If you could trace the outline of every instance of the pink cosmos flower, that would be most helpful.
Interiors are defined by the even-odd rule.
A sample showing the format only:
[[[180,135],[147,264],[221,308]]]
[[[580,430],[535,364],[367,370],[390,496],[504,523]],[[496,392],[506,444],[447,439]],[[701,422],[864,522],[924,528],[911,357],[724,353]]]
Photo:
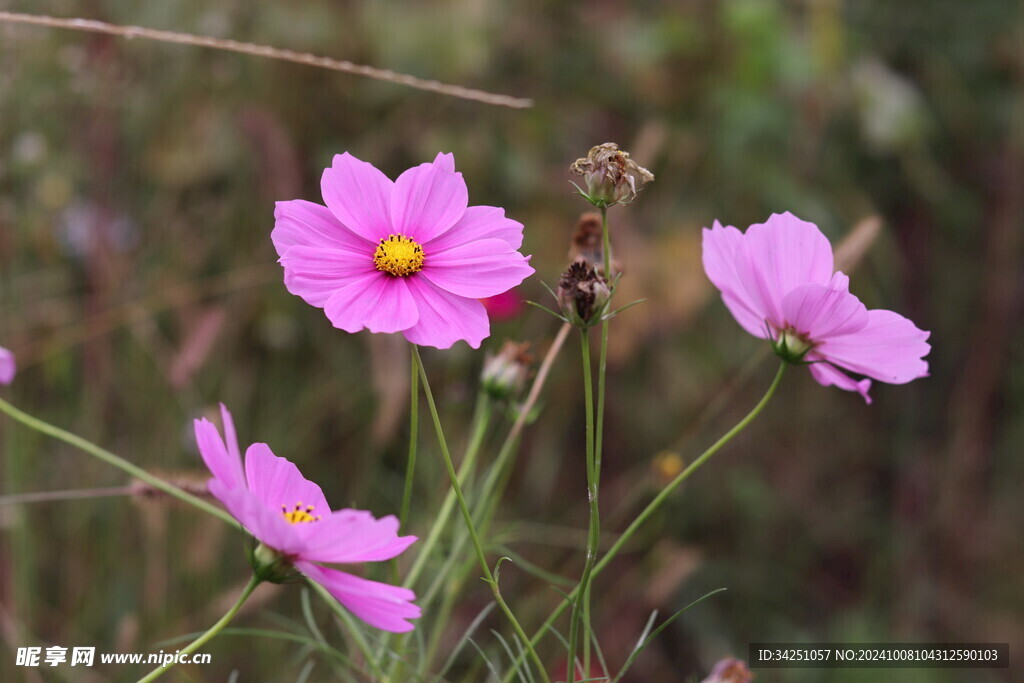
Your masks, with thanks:
[[[814,379],[823,385],[860,393],[868,404],[871,379],[855,380],[839,368],[887,383],[900,384],[928,375],[928,363],[921,359],[931,350],[926,341],[930,333],[917,328],[910,320],[889,310],[869,310],[848,290],[849,278],[841,272],[834,272],[831,244],[815,225],[787,213],[772,215],[765,224],[754,224],[745,232],[715,222],[712,229],[703,230],[703,263],[707,276],[721,292],[723,300],[739,324],[752,335],[770,340],[778,353],[789,360],[805,360]]]
[[[435,160],[407,170],[393,182],[372,165],[345,153],[334,157],[332,168],[325,169],[320,186],[327,207],[300,200],[277,202],[272,238],[284,268],[286,288],[310,304],[322,308],[334,326],[347,331],[402,332],[411,343],[445,349],[462,339],[475,349],[490,332],[486,309],[477,299],[498,295],[517,285],[535,271],[518,250],[522,243],[522,224],[505,217],[502,208],[468,205],[468,190],[461,174],[456,172],[452,154],[438,154]]]
[[[0,384],[6,385],[11,383],[16,373],[16,363],[14,354],[5,348],[0,347]]]
[[[410,602],[416,598],[412,590],[368,580],[318,563],[346,564],[387,560],[397,556],[417,539],[413,536],[397,537],[399,522],[393,515],[376,520],[369,512],[351,509],[331,510],[320,487],[304,478],[292,461],[274,455],[266,444],[256,443],[248,447],[243,464],[231,415],[222,404],[221,410],[225,439],[221,437],[215,426],[206,419],[195,420],[195,434],[200,452],[213,477],[208,483],[209,492],[221,501],[232,515],[265,546],[308,578],[322,585],[347,609],[372,626],[391,632],[406,632],[414,628],[407,620],[420,617],[420,608]]]

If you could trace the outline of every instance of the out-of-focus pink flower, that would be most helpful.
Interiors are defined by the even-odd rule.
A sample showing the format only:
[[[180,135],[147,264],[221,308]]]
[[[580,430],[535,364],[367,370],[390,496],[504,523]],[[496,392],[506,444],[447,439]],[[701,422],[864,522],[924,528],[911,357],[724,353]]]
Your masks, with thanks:
[[[0,384],[11,384],[16,373],[16,362],[14,354],[5,348],[0,347]]]
[[[386,631],[405,632],[414,628],[407,620],[420,617],[420,608],[411,602],[416,597],[412,590],[364,579],[317,563],[351,564],[391,559],[403,552],[417,537],[411,536],[397,537],[399,522],[393,515],[376,520],[369,512],[351,509],[331,510],[320,487],[304,478],[292,461],[274,455],[267,444],[257,443],[248,447],[243,463],[231,415],[222,404],[223,440],[213,423],[205,419],[195,420],[195,434],[200,452],[213,477],[208,483],[209,492],[221,501],[232,515],[267,548],[271,549],[275,560],[290,566],[324,587],[345,607],[368,624]]]
[[[889,310],[868,310],[849,290],[849,277],[833,269],[833,252],[828,240],[815,225],[788,213],[772,215],[766,223],[751,225],[745,234],[731,226],[723,227],[716,221],[712,229],[703,230],[703,262],[706,274],[722,294],[723,300],[739,324],[751,334],[771,341],[776,352],[789,360],[806,362],[813,377],[821,384],[860,393],[868,404],[871,379],[855,380],[839,368],[887,383],[900,384],[928,375],[928,363],[922,359],[930,351],[929,332],[920,330],[908,319]]]
[[[506,217],[502,208],[468,205],[468,190],[451,154],[438,154],[434,161],[406,170],[393,182],[371,165],[346,153],[336,156],[322,177],[321,190],[327,207],[300,200],[277,202],[272,238],[285,271],[285,283],[289,291],[323,310],[334,326],[346,331],[401,332],[411,343],[447,349],[460,339],[476,349],[489,333],[487,313],[478,299],[498,295],[518,285],[534,271],[520,251],[523,225]]]
[[[713,668],[708,677],[703,680],[702,683],[751,683],[755,676],[749,670],[746,664],[741,660],[730,657],[720,660]]]
[[[523,308],[523,302],[515,290],[511,289],[506,292],[493,296],[484,298],[480,300],[491,320],[497,322],[511,319],[519,315]]]

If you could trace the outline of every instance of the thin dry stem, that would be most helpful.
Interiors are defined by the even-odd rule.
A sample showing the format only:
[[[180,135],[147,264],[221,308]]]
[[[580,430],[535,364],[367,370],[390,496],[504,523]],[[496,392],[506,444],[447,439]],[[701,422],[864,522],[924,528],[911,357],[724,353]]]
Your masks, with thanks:
[[[271,46],[135,26],[116,25],[96,20],[77,18],[61,18],[49,16],[0,11],[0,22],[23,24],[76,30],[114,35],[129,39],[141,38],[162,42],[204,47],[308,65],[342,72],[487,104],[512,108],[528,108],[533,106],[533,100],[491,93],[369,66]]]

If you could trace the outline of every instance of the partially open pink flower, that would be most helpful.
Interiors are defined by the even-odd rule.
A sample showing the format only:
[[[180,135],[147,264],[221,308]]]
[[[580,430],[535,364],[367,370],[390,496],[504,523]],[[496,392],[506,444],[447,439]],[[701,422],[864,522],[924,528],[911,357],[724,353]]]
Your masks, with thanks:
[[[368,580],[318,563],[350,564],[386,560],[396,557],[417,539],[413,536],[397,537],[399,522],[393,515],[376,520],[369,512],[351,509],[331,510],[319,486],[304,478],[292,462],[274,455],[266,444],[256,442],[247,449],[243,464],[231,415],[222,404],[221,410],[225,439],[221,437],[215,426],[206,419],[195,420],[195,434],[201,455],[213,475],[208,484],[209,492],[220,500],[232,515],[266,547],[307,577],[325,587],[344,607],[372,626],[391,632],[406,632],[414,628],[407,620],[420,617],[420,608],[410,602],[416,598],[412,590]]]
[[[707,276],[721,292],[724,302],[741,326],[752,335],[771,340],[777,352],[791,360],[805,360],[813,377],[823,385],[860,393],[869,404],[870,379],[855,380],[839,368],[887,383],[900,384],[928,375],[928,363],[922,359],[931,350],[926,341],[930,333],[917,328],[911,320],[889,310],[869,310],[848,290],[849,278],[841,272],[834,272],[831,244],[816,226],[789,213],[773,214],[766,223],[752,225],[744,234],[734,227],[723,227],[716,221],[712,229],[703,230],[703,263]]]
[[[11,384],[16,373],[16,363],[14,354],[5,348],[0,347],[0,384]]]
[[[522,224],[506,218],[501,208],[468,205],[468,190],[461,174],[456,172],[452,154],[438,154],[435,160],[407,170],[393,182],[371,165],[345,153],[334,157],[332,168],[325,169],[320,187],[327,207],[300,200],[277,202],[272,238],[285,271],[285,283],[289,291],[324,311],[334,326],[346,331],[401,332],[412,343],[446,349],[462,339],[475,349],[490,332],[485,307],[477,300],[506,292],[535,271],[518,250],[522,243]]]

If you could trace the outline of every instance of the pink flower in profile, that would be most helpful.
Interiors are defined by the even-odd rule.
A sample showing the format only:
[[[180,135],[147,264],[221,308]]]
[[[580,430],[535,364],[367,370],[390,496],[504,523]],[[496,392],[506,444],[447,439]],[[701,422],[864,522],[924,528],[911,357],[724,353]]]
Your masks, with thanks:
[[[0,347],[0,384],[6,385],[11,383],[16,373],[16,363],[14,354],[5,348]]]
[[[397,537],[399,522],[393,515],[376,520],[369,512],[351,509],[331,510],[320,487],[304,478],[292,461],[274,455],[266,444],[256,443],[248,447],[243,464],[231,415],[222,404],[221,410],[225,439],[221,437],[215,426],[206,419],[195,420],[195,434],[200,452],[213,477],[208,483],[209,492],[222,502],[230,513],[267,548],[271,549],[277,561],[289,565],[325,588],[347,609],[370,625],[390,632],[406,632],[414,628],[407,620],[420,617],[420,608],[410,602],[416,598],[412,590],[368,580],[318,563],[350,564],[386,560],[397,556],[417,539],[413,536]]]
[[[744,234],[734,227],[723,227],[716,221],[712,229],[703,230],[703,263],[707,276],[721,292],[723,300],[739,324],[751,334],[771,341],[776,352],[789,360],[806,362],[814,379],[823,385],[860,393],[868,404],[871,379],[855,380],[839,368],[887,383],[900,384],[928,375],[928,332],[920,330],[908,319],[889,310],[869,310],[848,290],[849,279],[843,272],[833,272],[833,255],[830,243],[815,225],[788,213],[772,215],[766,223],[752,225]]]
[[[321,189],[326,206],[299,200],[277,202],[272,238],[284,269],[286,288],[310,304],[322,308],[334,326],[346,331],[401,332],[411,343],[447,349],[460,339],[476,349],[489,333],[488,317],[479,299],[498,295],[519,284],[534,271],[520,251],[523,225],[505,217],[502,208],[468,205],[468,190],[461,174],[456,172],[452,154],[438,154],[435,160],[407,170],[393,182],[372,165],[346,153],[334,156],[333,165],[322,173]]]

